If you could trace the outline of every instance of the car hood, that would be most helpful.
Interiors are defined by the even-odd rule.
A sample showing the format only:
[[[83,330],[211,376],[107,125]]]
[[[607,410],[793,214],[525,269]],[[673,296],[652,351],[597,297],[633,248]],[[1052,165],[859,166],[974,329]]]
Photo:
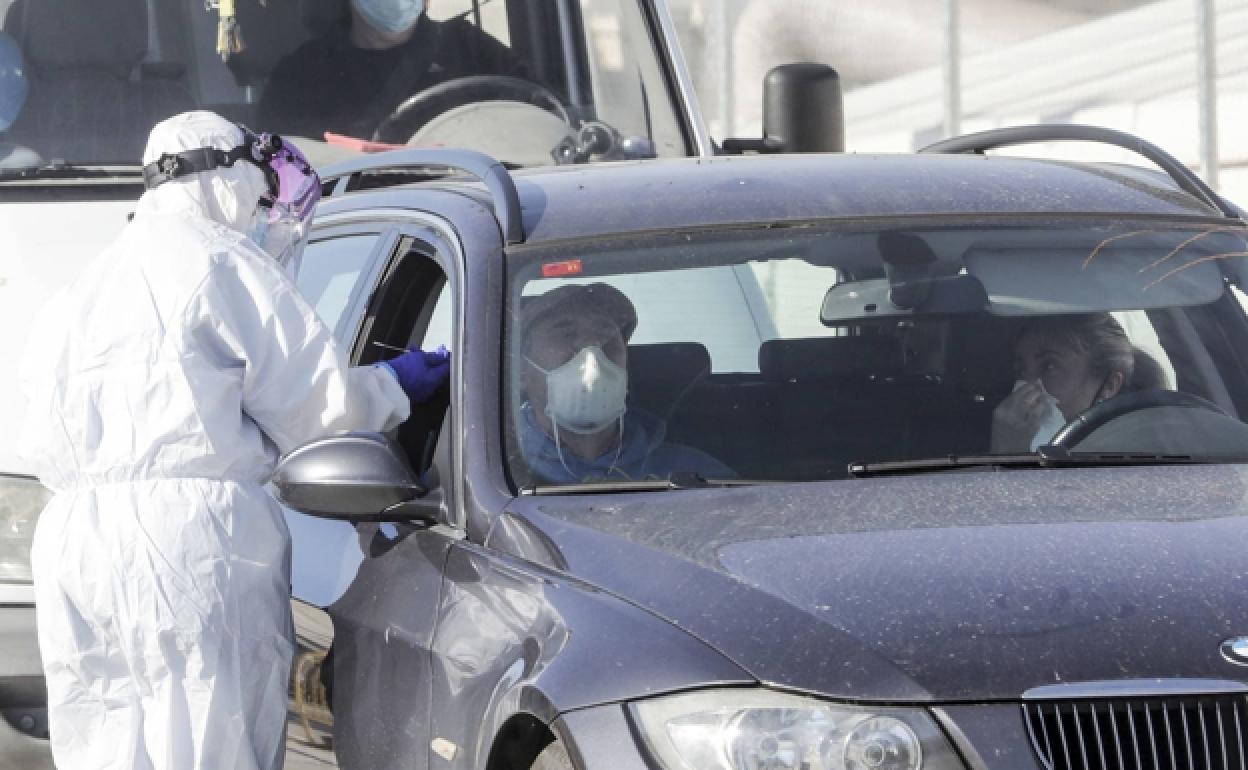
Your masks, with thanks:
[[[1064,682],[1167,677],[1239,679],[1246,670],[1221,658],[1219,644],[1229,636],[1248,635],[1248,473],[1238,466],[1171,467],[952,473],[898,478],[631,495],[521,499],[512,511],[539,529],[570,574],[645,607],[704,640],[762,681],[845,699],[973,701],[1016,698],[1028,688]]]

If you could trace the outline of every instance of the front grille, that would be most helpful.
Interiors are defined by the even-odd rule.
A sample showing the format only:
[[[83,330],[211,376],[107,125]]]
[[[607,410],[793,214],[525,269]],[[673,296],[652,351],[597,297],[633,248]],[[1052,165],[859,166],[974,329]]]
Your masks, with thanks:
[[[1244,742],[1248,731],[1248,712],[1243,694],[1192,697],[1028,702],[1023,704],[1025,720],[1035,750],[1046,770],[1248,770],[1248,753]]]

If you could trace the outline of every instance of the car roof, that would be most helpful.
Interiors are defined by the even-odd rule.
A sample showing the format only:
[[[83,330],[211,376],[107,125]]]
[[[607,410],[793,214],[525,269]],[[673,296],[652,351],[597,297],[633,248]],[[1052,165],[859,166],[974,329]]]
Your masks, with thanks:
[[[755,223],[796,223],[822,220],[891,217],[1026,215],[1187,218],[1227,222],[1222,214],[1179,188],[1166,175],[1138,167],[981,155],[829,155],[766,155],[671,159],[527,169],[512,172],[522,212],[525,243]],[[456,190],[488,203],[489,197],[482,184],[447,177],[437,181],[389,188],[383,199],[401,206],[403,190],[414,188]]]

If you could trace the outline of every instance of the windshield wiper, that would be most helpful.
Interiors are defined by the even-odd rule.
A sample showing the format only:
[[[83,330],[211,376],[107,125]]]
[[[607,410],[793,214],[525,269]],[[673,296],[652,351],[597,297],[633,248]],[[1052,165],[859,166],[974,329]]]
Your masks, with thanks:
[[[142,172],[140,166],[129,164],[72,164],[55,161],[46,165],[14,168],[0,168],[0,181],[33,180],[85,179],[120,178],[142,180]]]
[[[847,469],[851,478],[862,478],[888,475],[925,473],[977,467],[997,469],[1035,468],[1108,467],[1229,463],[1248,462],[1248,457],[1208,456],[1135,452],[1084,452],[1072,453],[1061,447],[1041,445],[1035,453],[988,455],[949,456],[873,463],[851,463]]]
[[[719,479],[707,479],[696,473],[688,472],[672,473],[667,479],[608,481],[599,481],[569,484],[537,484],[524,487],[520,489],[520,495],[564,495],[662,491],[748,486],[769,483],[764,481],[729,478]]]

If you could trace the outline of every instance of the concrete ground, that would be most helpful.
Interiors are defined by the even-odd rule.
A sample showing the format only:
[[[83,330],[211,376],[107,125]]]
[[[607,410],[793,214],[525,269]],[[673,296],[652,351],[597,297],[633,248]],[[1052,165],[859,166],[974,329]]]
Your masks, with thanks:
[[[288,724],[287,744],[285,770],[326,770],[339,768],[334,755],[328,743],[328,734],[314,727],[315,734],[320,740],[319,745],[309,744],[302,725],[298,719],[292,717]]]

